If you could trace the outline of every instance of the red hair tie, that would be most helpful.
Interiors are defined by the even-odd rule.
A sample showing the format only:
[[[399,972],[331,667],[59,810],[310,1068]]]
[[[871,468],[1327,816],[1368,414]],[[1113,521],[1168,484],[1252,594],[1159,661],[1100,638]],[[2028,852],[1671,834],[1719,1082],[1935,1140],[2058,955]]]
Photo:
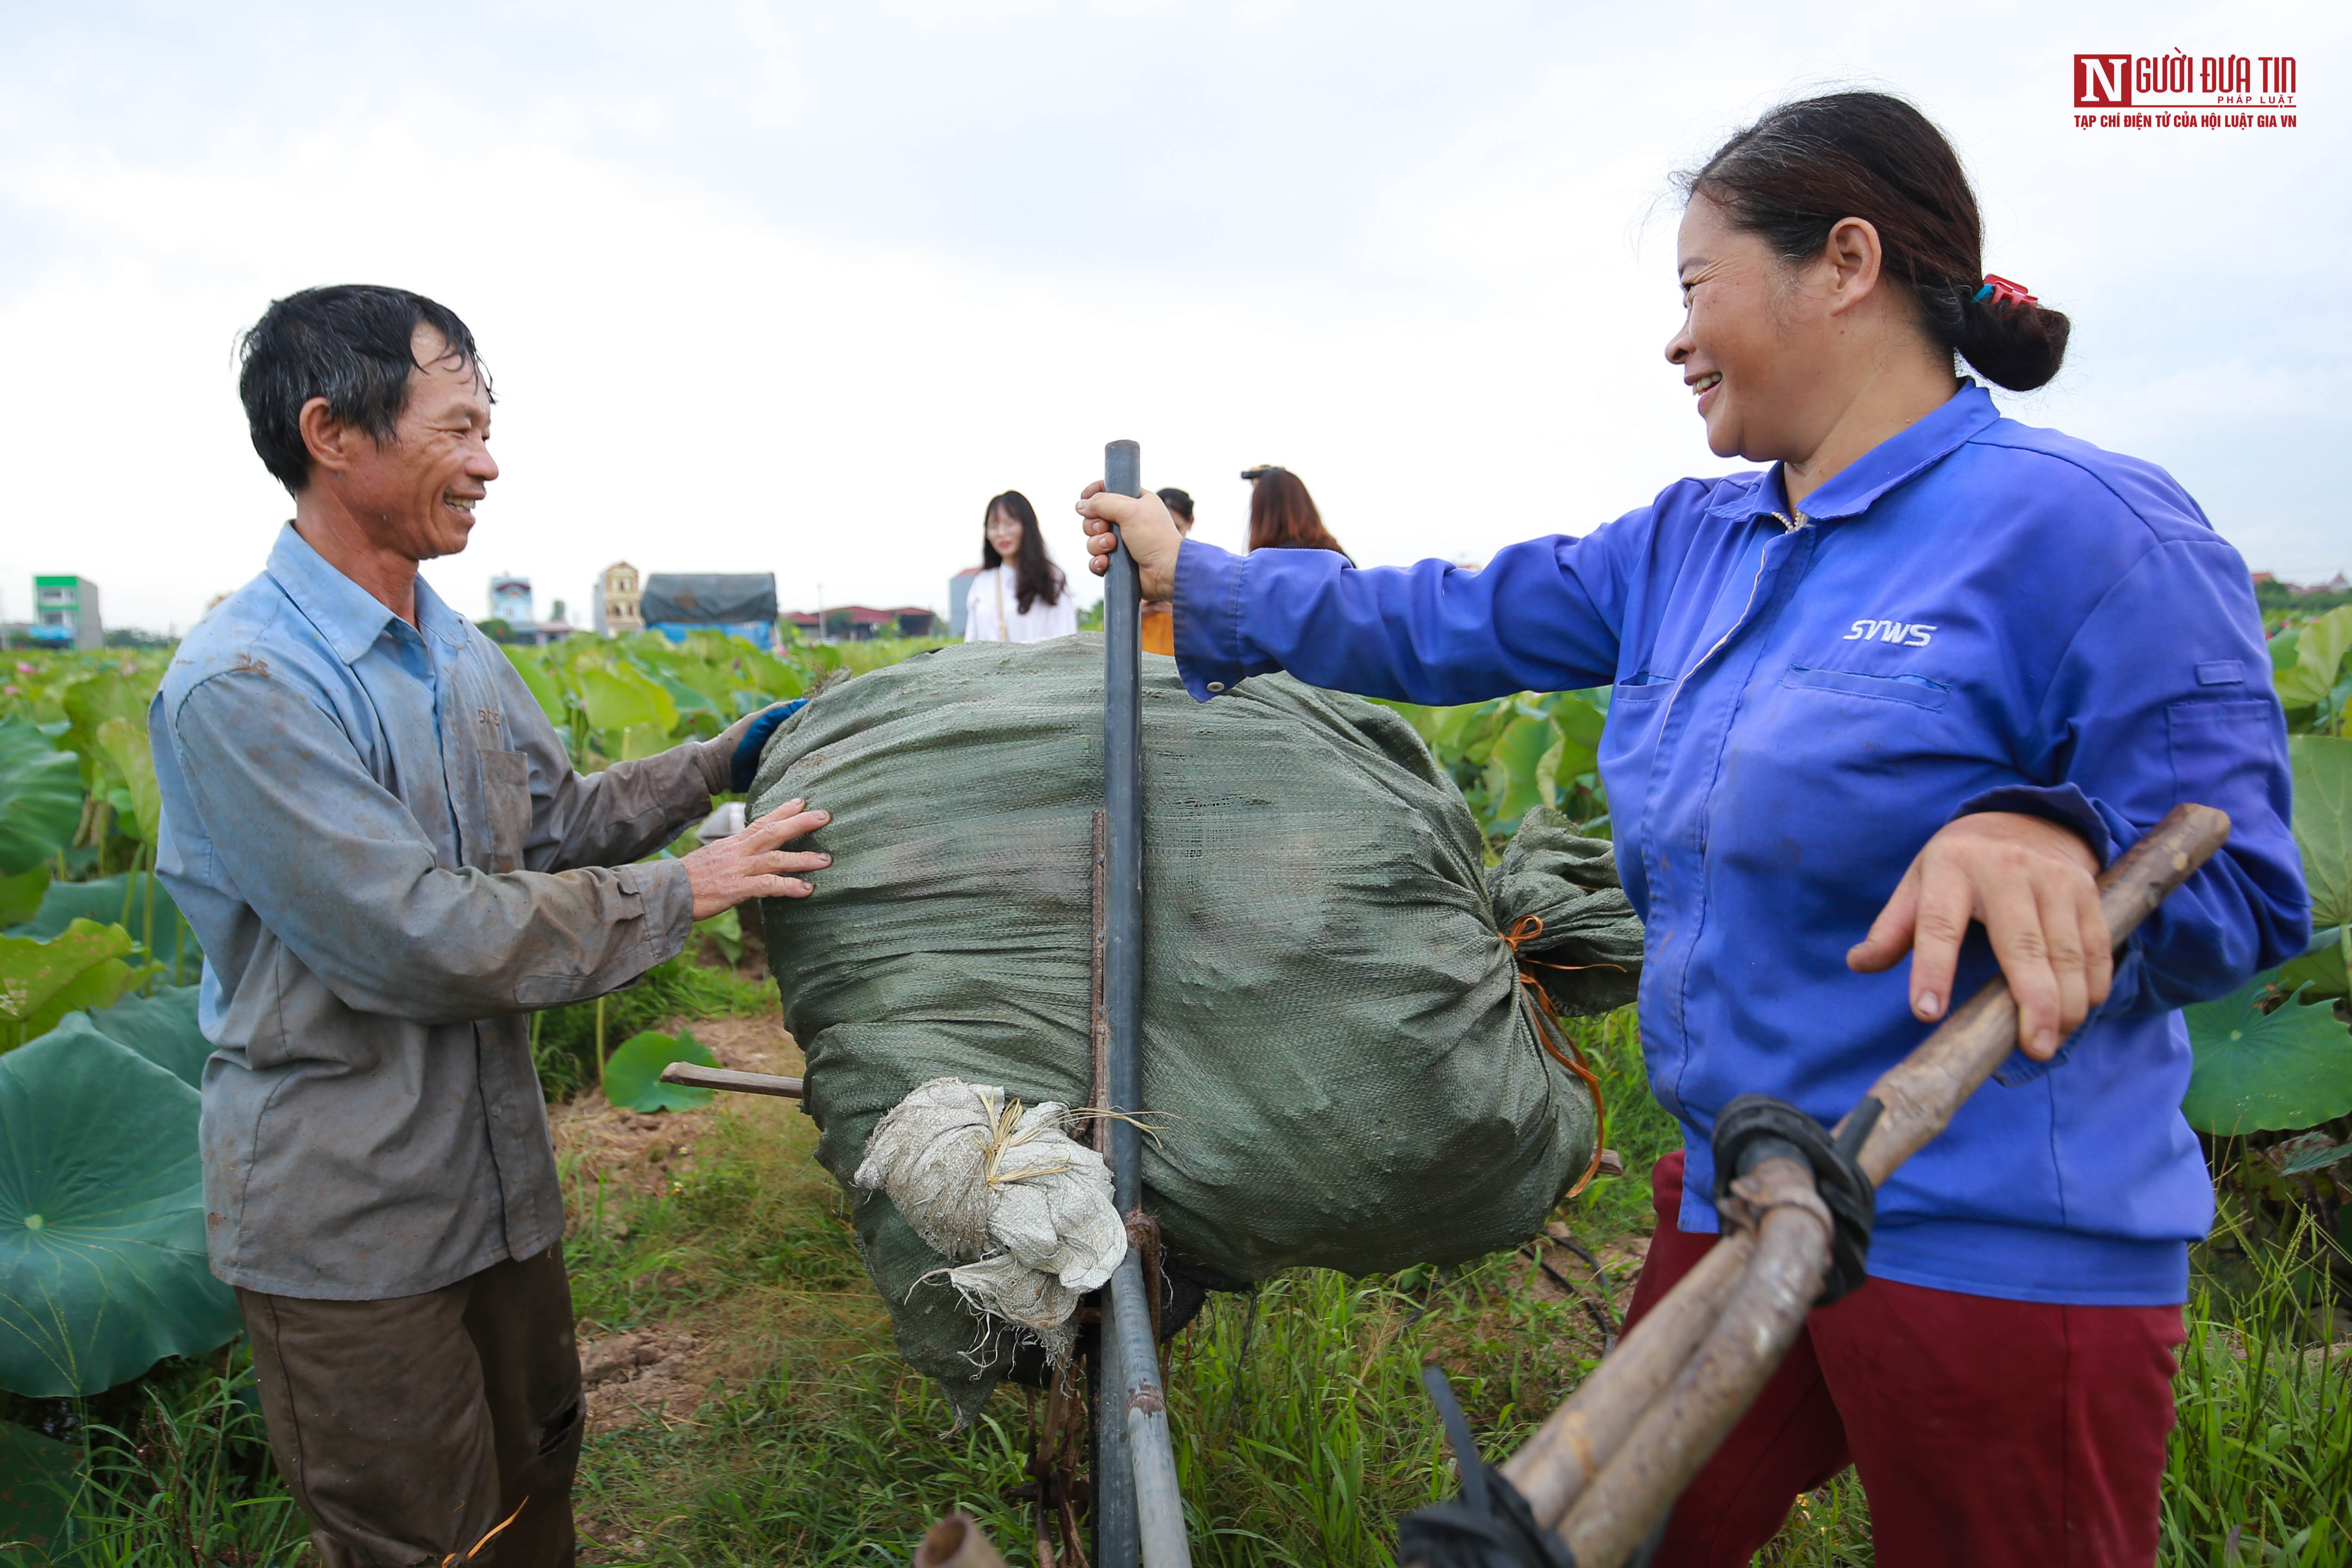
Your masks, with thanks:
[[[1984,278],[1982,286],[1973,297],[1974,302],[1982,302],[1990,298],[1996,304],[2038,306],[2038,300],[2023,285],[1989,273]]]

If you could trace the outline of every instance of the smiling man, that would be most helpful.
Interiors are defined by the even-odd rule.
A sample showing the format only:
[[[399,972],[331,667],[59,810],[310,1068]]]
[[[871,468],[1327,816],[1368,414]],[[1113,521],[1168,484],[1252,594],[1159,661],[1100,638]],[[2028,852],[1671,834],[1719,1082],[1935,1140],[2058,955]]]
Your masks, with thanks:
[[[262,573],[209,614],[181,645],[149,720],[164,807],[157,867],[205,946],[201,1025],[216,1050],[204,1071],[202,1139],[211,1266],[238,1291],[275,1456],[329,1568],[442,1563],[509,1521],[473,1563],[556,1566],[574,1560],[570,1497],[583,1414],[558,1181],[527,1029],[530,1011],[613,991],[682,949],[692,923],[756,896],[804,896],[825,855],[779,848],[826,820],[795,802],[684,858],[640,863],[748,773],[750,717],[716,737],[583,777],[504,654],[417,578],[420,561],[462,551],[499,467],[488,453],[492,395],[470,332],[446,308],[399,288],[340,286],[278,300],[246,337],[240,387],[257,451],[296,503]]]

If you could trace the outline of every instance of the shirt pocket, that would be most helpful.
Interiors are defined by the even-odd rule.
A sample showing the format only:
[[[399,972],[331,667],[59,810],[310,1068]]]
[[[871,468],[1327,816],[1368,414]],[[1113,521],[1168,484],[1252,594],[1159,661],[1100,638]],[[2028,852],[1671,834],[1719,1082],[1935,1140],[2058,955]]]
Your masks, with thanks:
[[[1850,696],[1904,705],[1933,712],[1942,711],[1949,702],[1950,686],[1927,677],[1907,674],[1888,675],[1841,670],[1791,666],[1782,676],[1780,684],[1790,690],[1827,692]]]
[[[532,810],[528,756],[520,752],[487,749],[481,753],[486,806],[491,831],[491,872],[510,873],[520,868],[530,828]]]
[[[2179,702],[2167,707],[2168,751],[2175,786],[2174,803],[2191,802],[2216,807],[2241,821],[2254,821],[2267,809],[2284,818],[2289,815],[2288,801],[2274,797],[2281,777],[2275,766],[2284,723],[2273,701],[2256,699]]]

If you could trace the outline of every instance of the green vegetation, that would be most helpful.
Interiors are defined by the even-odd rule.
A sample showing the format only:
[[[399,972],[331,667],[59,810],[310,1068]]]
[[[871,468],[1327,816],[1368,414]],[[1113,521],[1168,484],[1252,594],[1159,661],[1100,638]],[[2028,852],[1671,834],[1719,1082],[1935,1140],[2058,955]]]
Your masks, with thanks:
[[[1023,1480],[1033,1410],[1012,1387],[958,1435],[937,1392],[898,1363],[807,1120],[783,1103],[727,1098],[694,1115],[695,1149],[625,1173],[575,1150],[565,1157],[575,1288],[585,1334],[687,1330],[723,1346],[703,1408],[592,1438],[579,1502],[604,1563],[845,1563],[901,1559],[928,1521],[969,1506],[1017,1565],[1032,1562],[1029,1511],[1006,1495]],[[2191,1111],[2209,1134],[2222,1218],[2199,1253],[2164,1499],[2165,1563],[2352,1565],[2352,1358],[2337,1338],[2352,1191],[2352,1100],[2331,1113],[2346,1047],[2332,999],[2344,994],[2351,623],[2299,605],[2273,620],[2273,673],[2295,730],[2299,836],[2332,945],[2192,1016],[2200,1064]],[[1648,1228],[1648,1168],[1680,1135],[1647,1094],[1631,1010],[1573,1025],[1600,1073],[1625,1176],[1595,1181],[1555,1221],[1616,1270],[1607,1289],[1565,1248],[1496,1255],[1467,1268],[1359,1280],[1305,1270],[1213,1302],[1171,1353],[1171,1396],[1197,1552],[1204,1564],[1384,1564],[1395,1517],[1451,1488],[1417,1373],[1427,1356],[1448,1367],[1490,1452],[1507,1452],[1588,1369],[1630,1291],[1631,1264],[1606,1244]],[[170,1100],[203,1061],[185,980],[201,955],[152,874],[154,811],[142,715],[163,656],[116,651],[16,656],[0,679],[0,1044],[51,1042],[37,1055],[0,1054],[0,1135],[54,1138],[68,1161],[115,1162],[121,1188],[184,1192],[194,1129],[110,1144],[75,1095]],[[81,1563],[159,1568],[307,1563],[306,1529],[269,1466],[245,1355],[192,1294],[179,1307],[109,1323],[129,1349],[69,1344],[75,1391],[56,1396],[1,1358],[0,1542],[73,1540]],[[760,651],[714,637],[679,646],[645,638],[506,651],[585,766],[646,754],[844,669],[866,669],[940,645],[938,638]],[[1464,788],[1492,841],[1540,802],[1607,831],[1593,757],[1606,691],[1405,712]],[[772,1015],[774,987],[737,971],[759,956],[740,921],[699,926],[698,947],[610,998],[539,1015],[532,1047],[551,1099],[583,1093],[618,1045],[655,1071],[678,1020]],[[1867,1507],[1850,1476],[1804,1500],[1762,1561],[1774,1564],[1867,1563]],[[37,1202],[0,1190],[0,1288],[20,1288]],[[42,1564],[44,1548],[0,1544],[0,1563]]]
[[[1598,773],[1597,752],[1610,702],[1610,687],[1558,694],[1523,694],[1465,706],[1437,708],[1400,702],[1385,703],[1409,719],[1459,787],[1491,845],[1513,833],[1528,810],[1538,805],[1558,809],[1592,837],[1612,837],[1605,792]]]

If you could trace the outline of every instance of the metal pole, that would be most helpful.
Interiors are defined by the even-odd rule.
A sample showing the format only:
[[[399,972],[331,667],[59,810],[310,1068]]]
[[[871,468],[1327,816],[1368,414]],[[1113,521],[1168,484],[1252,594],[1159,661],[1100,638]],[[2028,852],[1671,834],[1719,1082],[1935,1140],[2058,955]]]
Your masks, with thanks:
[[[1142,1260],[1131,1245],[1102,1296],[1102,1379],[1097,1390],[1097,1563],[1103,1568],[1189,1568],[1190,1558]],[[1134,559],[1122,548],[1111,555],[1106,580],[1106,781],[1104,997],[1108,1107],[1131,1114],[1141,1110],[1139,1015],[1141,981],[1143,860],[1139,658],[1140,598]],[[1115,1118],[1108,1123],[1115,1201],[1123,1217],[1140,1212],[1139,1142],[1136,1126]],[[1139,445],[1121,440],[1107,445],[1105,489],[1130,497],[1141,495]]]
[[[1108,1293],[1120,1345],[1120,1365],[1124,1375],[1123,1424],[1127,1427],[1141,1558],[1150,1568],[1190,1568],[1182,1508],[1141,1260],[1131,1248],[1110,1280]]]
[[[1107,1108],[1133,1113],[1140,1101],[1136,1031],[1139,1015],[1141,851],[1139,692],[1139,599],[1133,559],[1122,549],[1110,554],[1105,582],[1106,684],[1105,736],[1106,795],[1104,986]],[[1138,1568],[1141,1552],[1132,1455],[1126,1409],[1133,1372],[1142,1371],[1156,1380],[1156,1348],[1150,1343],[1147,1313],[1143,1366],[1129,1369],[1115,1275],[1113,1288],[1102,1292],[1095,1400],[1096,1458],[1093,1500],[1097,1568]],[[1121,1216],[1133,1212],[1139,1200],[1139,1154],[1134,1127],[1114,1118],[1106,1122],[1115,1202]],[[1126,440],[1108,444],[1105,455],[1105,489],[1129,496],[1140,494],[1139,445]],[[1121,1271],[1138,1262],[1131,1250]]]

